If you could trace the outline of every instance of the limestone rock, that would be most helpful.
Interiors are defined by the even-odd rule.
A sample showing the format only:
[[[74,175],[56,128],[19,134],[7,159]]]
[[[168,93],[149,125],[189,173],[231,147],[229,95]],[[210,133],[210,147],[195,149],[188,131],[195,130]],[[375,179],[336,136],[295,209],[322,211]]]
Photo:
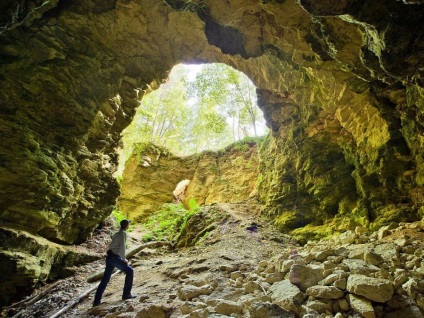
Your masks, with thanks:
[[[371,301],[365,298],[353,294],[349,294],[348,297],[349,297],[349,301],[353,309],[360,313],[363,317],[368,318],[375,318],[376,316]]]
[[[250,317],[253,318],[294,318],[295,316],[294,314],[290,312],[283,309],[275,304],[272,304],[268,302],[263,303],[261,302],[256,302],[251,305],[249,309]]]
[[[199,287],[198,287],[190,285],[186,286],[182,286],[179,290],[178,293],[178,297],[182,300],[190,300],[201,295],[209,295],[213,292],[213,288],[211,286],[207,285]]]
[[[334,311],[333,310],[332,301],[328,299],[319,299],[309,298],[306,305],[308,309],[311,309],[315,311],[320,314],[323,314]]]
[[[299,307],[306,297],[306,295],[300,291],[300,289],[287,280],[283,280],[274,284],[270,287],[271,297],[274,303],[278,305],[284,309],[295,312],[299,312]]]
[[[300,290],[304,292],[310,287],[319,284],[317,283],[323,279],[323,271],[322,267],[318,266],[306,265],[292,265],[288,276],[291,283],[299,287]]]
[[[343,297],[344,294],[343,291],[333,286],[312,286],[307,289],[306,292],[307,295],[312,296],[318,298],[333,299],[337,299]]]
[[[215,305],[215,310],[217,313],[229,316],[233,314],[241,314],[243,313],[243,309],[240,305],[235,302],[226,300],[218,300],[216,306]]]
[[[390,299],[393,295],[394,291],[392,282],[388,280],[384,279],[378,279],[361,275],[353,274],[348,277],[347,284],[347,290],[351,293],[358,295],[363,296],[368,299],[377,302],[385,302]]]

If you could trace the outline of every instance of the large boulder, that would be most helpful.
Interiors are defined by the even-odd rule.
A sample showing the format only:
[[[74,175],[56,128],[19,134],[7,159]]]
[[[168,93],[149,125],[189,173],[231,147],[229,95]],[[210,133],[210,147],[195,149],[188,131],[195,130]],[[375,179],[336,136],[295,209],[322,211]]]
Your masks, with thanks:
[[[351,293],[362,296],[370,300],[383,303],[391,299],[394,293],[393,283],[390,280],[368,277],[364,275],[353,274],[348,277],[347,284],[347,290]]]

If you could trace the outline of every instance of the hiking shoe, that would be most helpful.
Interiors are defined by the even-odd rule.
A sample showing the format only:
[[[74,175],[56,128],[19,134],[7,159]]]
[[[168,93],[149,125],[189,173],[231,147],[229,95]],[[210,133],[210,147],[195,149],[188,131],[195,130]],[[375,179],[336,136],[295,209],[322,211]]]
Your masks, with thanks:
[[[138,296],[134,295],[131,294],[129,295],[122,296],[122,300],[133,299],[137,297]]]
[[[91,306],[95,307],[100,305],[102,303],[98,302],[93,302],[93,305]]]

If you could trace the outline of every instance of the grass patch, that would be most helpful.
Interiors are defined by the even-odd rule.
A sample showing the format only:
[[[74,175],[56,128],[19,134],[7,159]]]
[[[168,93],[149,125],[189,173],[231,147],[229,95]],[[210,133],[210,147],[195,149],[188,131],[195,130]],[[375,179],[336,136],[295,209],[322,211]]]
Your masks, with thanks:
[[[192,198],[188,203],[188,209],[181,203],[177,204],[169,203],[162,205],[162,207],[148,218],[147,221],[143,224],[144,228],[148,230],[148,233],[143,236],[143,241],[164,240],[172,242],[176,240],[186,225],[187,221],[192,214],[198,213],[200,209],[199,206]]]

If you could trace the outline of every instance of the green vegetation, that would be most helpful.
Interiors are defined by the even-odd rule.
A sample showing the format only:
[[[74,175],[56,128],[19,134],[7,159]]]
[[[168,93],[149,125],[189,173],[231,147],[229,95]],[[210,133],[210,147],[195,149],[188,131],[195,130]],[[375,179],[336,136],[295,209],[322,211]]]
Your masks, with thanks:
[[[120,211],[116,209],[112,211],[112,219],[116,222],[116,226],[119,226],[120,222],[124,219],[126,219],[125,215]],[[128,230],[128,232],[130,232],[132,231],[132,227],[130,226]],[[111,236],[112,236],[115,231],[110,232]],[[127,245],[129,244],[127,241]]]
[[[199,205],[192,198],[188,203],[188,209],[186,209],[182,203],[176,204],[170,203],[164,204],[161,208],[148,218],[147,222],[143,226],[150,231],[142,237],[144,241],[159,240],[166,240],[172,242],[176,240],[184,228],[189,217],[199,212],[200,210]]]
[[[124,219],[126,219],[125,215],[120,211],[116,209],[114,211],[113,209],[112,215],[114,219],[115,219],[118,224]]]
[[[125,163],[137,145],[149,143],[165,147],[175,154],[180,155],[188,155],[208,150],[216,151],[244,138],[254,138],[267,132],[264,122],[263,114],[256,105],[256,89],[252,82],[242,73],[224,64],[210,64],[190,67],[182,65],[174,67],[167,82],[163,84],[155,91],[148,89],[142,99],[133,120],[132,124],[125,129],[122,137],[123,147],[120,151],[120,164],[117,176],[121,175]]]

